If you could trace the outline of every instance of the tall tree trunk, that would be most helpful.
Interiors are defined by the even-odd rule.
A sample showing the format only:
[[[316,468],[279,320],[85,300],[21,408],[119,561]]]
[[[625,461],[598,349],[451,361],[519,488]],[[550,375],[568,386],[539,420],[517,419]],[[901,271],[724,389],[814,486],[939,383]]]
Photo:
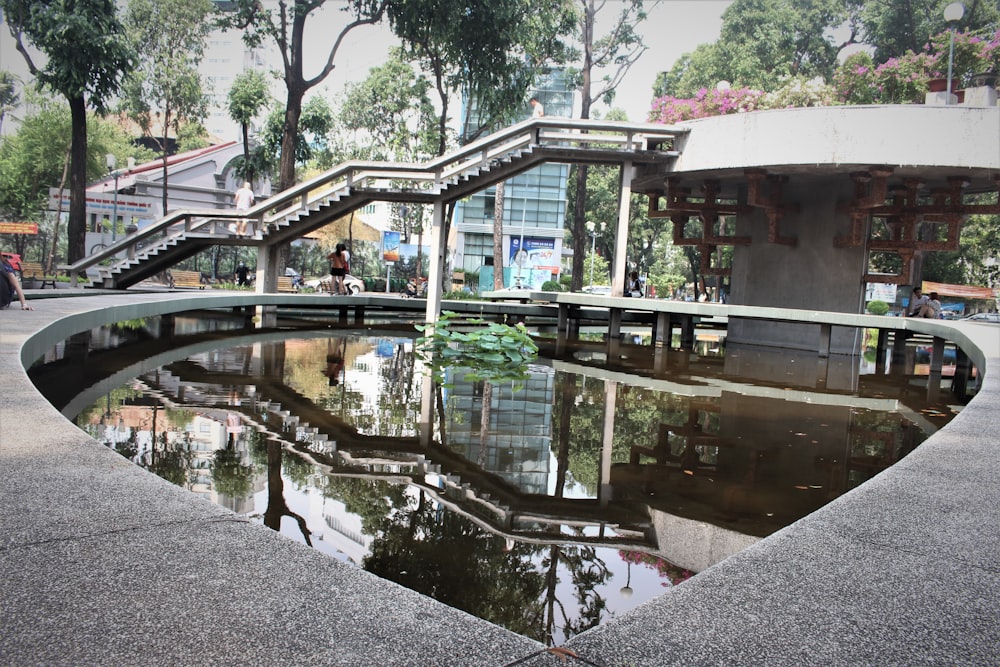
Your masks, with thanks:
[[[59,186],[57,213],[54,223],[50,250],[45,269],[46,274],[50,275],[55,262],[55,258],[59,234],[59,229],[60,221],[63,209],[62,204],[63,200],[62,193],[65,187],[67,177],[69,169],[71,156],[71,147],[68,148],[64,162],[64,167]]]
[[[279,176],[278,191],[282,192],[294,186],[296,181],[295,172],[295,152],[302,107],[302,101],[306,89],[300,85],[288,85],[285,119],[283,130],[279,169]],[[278,275],[283,275],[285,268],[289,264],[290,252],[290,242],[281,244],[278,249],[276,270]]]
[[[85,257],[86,233],[86,179],[87,136],[86,107],[84,97],[79,95],[69,98],[71,113],[72,141],[70,151],[70,213],[67,227],[68,257],[69,264]]]
[[[164,112],[163,117],[162,136],[161,140],[162,158],[162,209],[164,217],[168,212],[168,161],[169,153],[168,130],[170,119],[170,112],[169,107]],[[115,220],[112,224],[116,224]]]
[[[503,289],[503,255],[502,240],[504,215],[505,183],[502,181],[496,184],[493,233],[494,246],[493,250],[494,268],[494,289],[497,290]]]
[[[586,245],[586,198],[588,169],[587,165],[579,165],[577,172],[577,180],[574,204],[573,231],[573,255],[571,285],[571,291],[578,291],[582,288]],[[584,48],[582,67],[580,71],[581,78],[581,119],[589,119],[590,110],[592,103],[592,77],[595,19],[597,10],[593,0],[585,0],[583,20],[581,26],[581,42]]]

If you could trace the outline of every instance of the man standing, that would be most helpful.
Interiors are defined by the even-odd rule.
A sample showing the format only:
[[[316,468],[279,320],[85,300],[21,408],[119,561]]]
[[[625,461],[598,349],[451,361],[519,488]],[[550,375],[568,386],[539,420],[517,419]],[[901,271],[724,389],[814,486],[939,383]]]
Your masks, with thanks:
[[[536,97],[531,97],[529,102],[533,109],[532,114],[532,118],[539,118],[544,117],[544,107]]]
[[[249,182],[244,182],[243,186],[237,190],[234,196],[235,207],[237,211],[246,211],[254,204],[254,195]],[[246,229],[247,221],[245,218],[238,221],[237,232],[241,236],[246,235]]]

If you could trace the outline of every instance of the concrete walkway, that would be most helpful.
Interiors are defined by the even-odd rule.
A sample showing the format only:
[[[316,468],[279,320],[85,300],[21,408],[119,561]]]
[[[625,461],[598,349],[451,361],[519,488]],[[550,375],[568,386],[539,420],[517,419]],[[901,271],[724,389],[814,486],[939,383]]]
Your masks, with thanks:
[[[1000,467],[995,434],[1000,431],[1000,326],[926,322],[931,332],[975,347],[987,373],[980,394],[956,419],[896,466],[824,508],[637,609],[572,640],[566,648],[580,656],[563,661],[538,644],[333,559],[198,498],[132,465],[67,422],[30,384],[23,367],[68,333],[111,321],[197,305],[241,302],[255,295],[127,294],[35,300],[36,312],[0,311],[0,368],[5,378],[0,410],[0,663],[13,665],[182,664],[440,665],[575,664],[622,665],[1000,665]]]

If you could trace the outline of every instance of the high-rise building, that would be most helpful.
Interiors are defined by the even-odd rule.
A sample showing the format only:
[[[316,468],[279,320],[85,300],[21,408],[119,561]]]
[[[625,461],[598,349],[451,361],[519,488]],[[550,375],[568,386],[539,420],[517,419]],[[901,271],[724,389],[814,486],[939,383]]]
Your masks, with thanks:
[[[502,251],[505,286],[540,287],[541,283],[558,275],[562,251],[567,202],[566,188],[569,166],[565,164],[547,163],[507,180],[504,185],[504,201]],[[455,214],[457,240],[453,262],[454,268],[479,273],[480,283],[493,274],[494,248],[493,230],[496,188],[492,187],[458,203]],[[565,70],[553,69],[540,76],[531,95],[542,103],[546,116],[571,117],[573,108],[573,91],[568,87]],[[526,100],[524,117],[531,117],[531,112]],[[476,114],[475,106],[470,105],[470,118]],[[474,124],[463,118],[463,128]]]

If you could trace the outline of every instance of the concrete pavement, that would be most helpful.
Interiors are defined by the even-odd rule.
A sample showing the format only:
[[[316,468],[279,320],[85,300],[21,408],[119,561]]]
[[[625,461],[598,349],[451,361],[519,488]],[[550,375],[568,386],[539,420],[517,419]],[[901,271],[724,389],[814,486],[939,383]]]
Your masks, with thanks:
[[[1000,431],[999,326],[928,322],[928,326],[977,349],[986,374],[980,393],[953,421],[895,467],[824,508],[629,613],[569,641],[578,658],[541,653],[543,646],[330,558],[198,498],[142,470],[90,439],[46,403],[27,378],[23,366],[67,333],[110,321],[225,299],[217,294],[126,294],[35,300],[36,311],[0,311],[0,367],[5,379],[0,408],[0,664],[141,664],[506,665],[591,664],[606,665],[813,664],[1000,665],[1000,467],[995,434]]]

